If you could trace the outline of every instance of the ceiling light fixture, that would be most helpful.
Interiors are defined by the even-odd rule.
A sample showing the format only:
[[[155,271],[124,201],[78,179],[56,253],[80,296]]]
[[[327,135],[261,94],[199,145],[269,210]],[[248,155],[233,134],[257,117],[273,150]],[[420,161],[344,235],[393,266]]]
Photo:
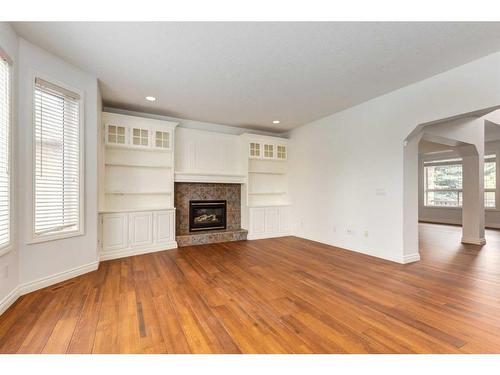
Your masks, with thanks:
[[[275,120],[274,119],[273,124],[278,124],[281,122],[279,120]]]
[[[156,101],[156,98],[152,96],[147,96],[144,98],[148,101],[149,101],[153,102]]]

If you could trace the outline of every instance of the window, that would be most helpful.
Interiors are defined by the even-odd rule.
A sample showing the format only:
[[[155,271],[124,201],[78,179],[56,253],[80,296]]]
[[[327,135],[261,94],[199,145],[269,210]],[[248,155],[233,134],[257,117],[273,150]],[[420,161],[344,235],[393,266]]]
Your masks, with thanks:
[[[133,128],[133,143],[134,145],[147,146],[149,145],[149,132],[147,129]]]
[[[485,157],[484,168],[484,190],[485,188],[484,196],[485,204],[484,202],[486,208],[496,208],[496,201],[495,197],[496,193],[496,159],[495,155],[489,155]]]
[[[462,207],[462,187],[462,158],[424,162],[424,206],[443,207]],[[496,159],[495,155],[485,156],[484,167],[484,203],[486,208],[496,208]]]
[[[36,77],[34,94],[35,134],[34,207],[34,238],[69,236],[81,231],[82,177],[81,155],[80,96],[44,80]]]
[[[168,132],[160,131],[156,131],[155,134],[155,143],[156,147],[167,149],[170,148],[170,133]]]
[[[10,110],[10,65],[8,60],[2,56],[0,49],[0,248],[6,248],[10,243],[10,169]]]
[[[424,162],[424,184],[425,206],[451,207],[460,207],[462,204],[462,159],[451,159],[437,162]]]

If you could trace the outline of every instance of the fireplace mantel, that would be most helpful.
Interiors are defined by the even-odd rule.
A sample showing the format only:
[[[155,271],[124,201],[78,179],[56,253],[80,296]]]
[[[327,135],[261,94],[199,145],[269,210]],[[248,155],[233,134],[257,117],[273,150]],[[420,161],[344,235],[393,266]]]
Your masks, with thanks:
[[[246,176],[239,174],[210,173],[202,172],[193,172],[175,171],[175,182],[181,182],[204,183],[221,183],[242,184],[246,182]]]

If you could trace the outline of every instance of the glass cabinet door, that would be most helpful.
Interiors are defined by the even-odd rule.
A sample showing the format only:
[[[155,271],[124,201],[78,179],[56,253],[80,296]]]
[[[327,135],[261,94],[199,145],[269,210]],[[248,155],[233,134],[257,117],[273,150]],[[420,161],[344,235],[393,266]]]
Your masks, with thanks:
[[[133,128],[132,131],[132,144],[138,146],[149,146],[149,130],[147,129],[137,128]]]
[[[274,158],[274,145],[272,144],[264,144],[264,158]]]
[[[107,142],[111,144],[123,144],[123,146],[126,142],[126,131],[125,127],[121,126],[113,125],[109,125],[107,128]]]
[[[155,147],[160,148],[166,149],[170,149],[170,132],[156,130],[155,133]]]
[[[260,158],[261,156],[261,144],[256,142],[252,142],[250,143],[249,152],[249,156],[252,158]]]
[[[277,145],[277,159],[284,160],[286,160],[287,156],[286,150],[286,146],[282,145]]]

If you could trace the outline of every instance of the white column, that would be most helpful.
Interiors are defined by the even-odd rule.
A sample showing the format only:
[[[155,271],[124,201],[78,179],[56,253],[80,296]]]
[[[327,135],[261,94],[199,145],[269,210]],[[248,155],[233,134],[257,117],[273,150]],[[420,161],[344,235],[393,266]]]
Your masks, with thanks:
[[[473,146],[467,146],[463,151],[463,197],[462,220],[463,231],[462,238],[462,243],[481,245],[486,244],[484,233],[485,210],[484,207],[484,150],[478,150]]]
[[[401,263],[408,263],[420,260],[418,241],[418,169],[419,165],[418,156],[418,144],[423,134],[419,133],[412,136],[404,142],[404,179],[403,202],[403,253]]]

